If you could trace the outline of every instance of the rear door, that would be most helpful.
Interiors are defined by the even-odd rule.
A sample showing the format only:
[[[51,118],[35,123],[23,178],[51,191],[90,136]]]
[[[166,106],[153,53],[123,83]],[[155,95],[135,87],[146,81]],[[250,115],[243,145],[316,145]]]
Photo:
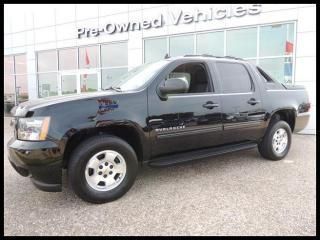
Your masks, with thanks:
[[[250,74],[249,69],[245,62],[221,61],[217,61],[215,64],[215,70],[218,76],[221,94],[222,109],[223,137],[223,142],[226,143],[236,142],[248,140],[255,140],[263,136],[264,128],[264,121],[265,111],[262,104],[259,88]]]

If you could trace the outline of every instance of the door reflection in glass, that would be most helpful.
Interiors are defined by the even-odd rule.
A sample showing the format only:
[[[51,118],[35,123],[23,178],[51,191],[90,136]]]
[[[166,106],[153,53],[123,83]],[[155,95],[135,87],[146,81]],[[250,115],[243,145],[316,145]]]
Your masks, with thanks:
[[[80,76],[81,92],[92,92],[97,91],[98,87],[98,83],[97,74],[81,74]]]

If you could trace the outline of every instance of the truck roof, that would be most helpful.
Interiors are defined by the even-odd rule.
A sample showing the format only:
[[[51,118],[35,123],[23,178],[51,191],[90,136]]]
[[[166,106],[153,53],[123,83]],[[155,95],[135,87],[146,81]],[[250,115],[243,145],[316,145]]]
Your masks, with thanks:
[[[172,57],[167,56],[165,59],[170,60],[168,61],[172,60],[188,58],[195,59],[201,59],[208,58],[214,60],[224,60],[234,62],[243,61],[247,61],[243,59],[231,56],[216,56],[205,54],[201,54],[203,55],[186,55],[182,56]]]

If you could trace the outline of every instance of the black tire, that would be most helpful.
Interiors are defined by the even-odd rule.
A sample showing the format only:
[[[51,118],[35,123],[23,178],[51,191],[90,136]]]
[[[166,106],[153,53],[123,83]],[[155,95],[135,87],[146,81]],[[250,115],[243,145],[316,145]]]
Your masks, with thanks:
[[[115,136],[107,135],[101,135],[92,137],[79,144],[72,154],[68,166],[68,174],[69,184],[77,196],[88,202],[95,203],[104,203],[116,200],[125,194],[132,186],[136,177],[138,169],[138,162],[136,154],[132,147],[125,141]],[[122,155],[126,164],[126,172],[124,178],[120,184],[113,189],[106,191],[100,191],[96,190],[89,185],[85,176],[85,170],[88,160],[97,153],[104,150],[111,150],[116,151]]]
[[[291,144],[292,134],[291,129],[287,122],[280,120],[276,118],[271,121],[269,126],[262,140],[258,145],[258,148],[260,153],[263,158],[270,160],[274,160],[274,161],[283,159],[287,154],[289,151]],[[287,146],[286,147],[281,153],[277,153],[274,149],[272,145],[273,137],[276,131],[281,128],[286,131],[288,138]]]

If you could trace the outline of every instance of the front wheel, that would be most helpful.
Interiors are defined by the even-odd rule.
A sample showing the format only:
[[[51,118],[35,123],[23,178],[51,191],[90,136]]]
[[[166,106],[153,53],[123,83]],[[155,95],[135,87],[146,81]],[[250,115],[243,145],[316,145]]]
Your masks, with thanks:
[[[68,172],[70,184],[75,193],[81,198],[86,201],[94,203],[103,203],[112,201],[117,199],[124,195],[131,187],[134,183],[138,168],[138,161],[134,150],[128,143],[117,137],[108,135],[106,136],[99,136],[93,137],[81,143],[74,151],[71,157],[68,168]]]
[[[287,122],[280,120],[278,121],[273,121],[267,131],[261,142],[259,143],[258,148],[261,155],[265,158],[271,160],[279,160],[284,158],[287,154],[290,148],[291,144],[291,140],[292,136],[291,129]]]

